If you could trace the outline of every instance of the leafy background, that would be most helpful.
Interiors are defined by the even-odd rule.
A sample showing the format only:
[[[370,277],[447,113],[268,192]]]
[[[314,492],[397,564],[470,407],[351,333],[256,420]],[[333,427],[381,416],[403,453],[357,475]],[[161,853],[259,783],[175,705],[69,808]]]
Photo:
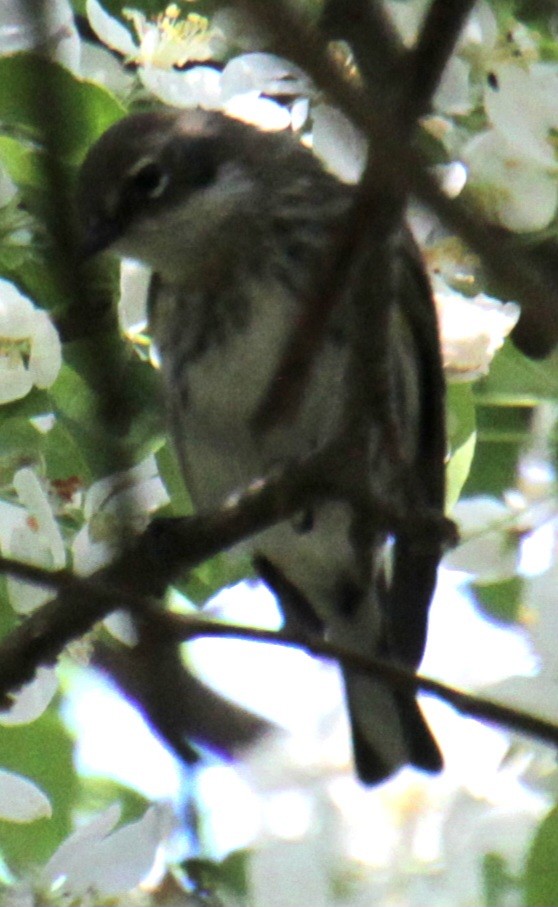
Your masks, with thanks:
[[[71,566],[75,539],[84,526],[97,543],[109,543],[114,530],[109,510],[86,515],[82,494],[96,482],[153,454],[170,502],[160,506],[160,513],[188,512],[190,505],[164,434],[156,375],[144,346],[123,341],[110,301],[118,296],[118,273],[113,262],[91,267],[92,309],[85,334],[71,312],[77,301],[57,264],[51,228],[62,198],[52,194],[53,156],[63,197],[70,199],[77,169],[89,146],[122,115],[150,101],[133,67],[128,65],[131,87],[119,96],[98,81],[85,79],[54,62],[24,53],[0,56],[0,167],[15,185],[15,196],[0,208],[0,276],[14,283],[36,306],[50,312],[63,339],[63,364],[55,383],[0,406],[0,494],[7,505],[17,504],[12,478],[20,468],[32,467],[55,502],[54,511]],[[472,904],[470,887],[461,892],[450,862],[463,866],[447,842],[463,835],[461,849],[468,852],[477,884],[473,903],[547,905],[558,903],[558,824],[554,800],[558,786],[553,754],[509,735],[502,770],[516,759],[519,783],[539,797],[535,814],[505,814],[521,852],[511,857],[498,803],[469,790],[466,803],[459,777],[446,781],[453,791],[430,801],[415,778],[406,793],[393,794],[391,822],[396,823],[431,820],[447,829],[446,846],[432,858],[378,869],[348,856],[339,842],[330,903],[357,904],[362,891],[374,892],[375,902],[409,904],[419,903],[443,879],[442,893],[435,903]],[[448,498],[452,507],[459,497],[476,500],[488,496],[509,508],[496,527],[483,522],[481,504],[477,534],[482,545],[487,533],[497,534],[501,548],[517,550],[544,525],[555,533],[556,513],[554,480],[558,355],[531,362],[507,341],[491,362],[489,373],[478,380],[450,385],[447,401],[451,456],[448,463]],[[53,816],[26,823],[0,821],[0,837],[6,900],[16,880],[29,877],[68,835],[75,822],[94,815],[116,799],[124,806],[123,822],[138,818],[147,806],[144,796],[112,780],[80,775],[72,758],[75,741],[63,718],[63,698],[84,668],[86,653],[70,651],[61,664],[62,691],[38,720],[16,727],[0,726],[0,764],[36,782],[50,799]],[[192,795],[191,778],[183,793],[182,861],[187,857],[190,883],[199,892],[207,888],[218,890],[225,903],[260,903],[249,868],[262,841],[228,854],[218,853],[208,833],[207,803]],[[469,594],[490,626],[505,626],[526,637],[540,617],[529,571],[520,568],[487,578],[476,573],[473,548],[468,560]],[[511,24],[547,63],[558,59],[554,4],[510,2],[483,4],[494,12],[502,39]],[[223,555],[202,566],[176,589],[187,598],[180,607],[204,604],[216,591],[249,576],[249,566]],[[112,436],[101,435],[97,413],[96,363],[102,358],[111,364],[113,384],[124,387],[134,419]],[[534,453],[547,470],[543,492],[544,518],[533,516],[523,465]],[[454,115],[455,129],[469,136],[482,132],[487,120],[479,102],[468,115]],[[0,630],[8,633],[17,620],[5,580],[0,581]],[[553,685],[552,664],[544,664],[544,651],[537,649],[541,675],[548,679],[546,709],[555,718],[558,692]],[[51,92],[57,103],[47,111],[57,147],[44,146],[45,108],[36,102],[38,90]],[[478,843],[465,829],[473,800],[484,826],[495,829]],[[557,544],[547,537],[549,582],[543,593],[553,609],[553,566]],[[294,850],[284,851],[276,845],[276,865],[289,886],[288,864],[294,865]],[[213,16],[218,3],[188,3],[180,12]],[[106,0],[104,8],[134,32],[119,0]],[[167,4],[146,0],[133,5],[151,18],[164,12]],[[298,844],[307,866],[320,860],[303,835]],[[57,494],[62,484],[77,481],[81,493],[68,500]],[[433,159],[445,161],[452,157],[442,142],[433,142]],[[311,903],[299,876],[296,903]],[[539,234],[555,238],[555,215]],[[47,432],[36,419],[52,414],[56,420]],[[86,19],[86,2],[75,0],[74,13]],[[511,490],[522,498],[518,507],[508,507]],[[241,51],[232,45],[218,66]],[[408,807],[394,806],[398,797],[407,796]],[[385,809],[390,790],[380,795]],[[525,241],[535,242],[539,235],[529,233]],[[297,788],[291,777],[284,786]],[[399,0],[399,8],[414,6]]]

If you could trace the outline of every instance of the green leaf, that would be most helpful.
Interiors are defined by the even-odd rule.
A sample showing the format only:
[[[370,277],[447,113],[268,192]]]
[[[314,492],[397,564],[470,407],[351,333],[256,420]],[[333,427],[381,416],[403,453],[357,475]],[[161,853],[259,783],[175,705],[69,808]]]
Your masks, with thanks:
[[[464,490],[466,495],[487,494],[498,497],[515,484],[518,460],[524,445],[529,439],[532,412],[531,408],[522,406],[493,406],[477,405],[476,411],[477,421],[477,445],[471,469]]]
[[[509,891],[519,887],[517,882],[509,873],[507,869],[506,862],[500,854],[493,853],[489,853],[484,856],[482,863],[482,871],[485,899],[485,904],[489,907],[498,907],[507,903],[507,898]]]
[[[7,420],[18,419],[27,419],[47,414],[52,412],[52,403],[48,391],[33,388],[25,397],[0,406],[0,424]]]
[[[91,479],[90,469],[77,441],[69,430],[57,421],[52,429],[45,434],[42,451],[44,459],[46,476],[52,481],[68,479],[72,477],[78,477],[83,485],[87,485]]]
[[[92,777],[81,778],[81,786],[76,807],[79,812],[93,816],[98,814],[117,801],[121,807],[121,813],[120,824],[125,825],[140,818],[150,804],[140,793],[112,779]]]
[[[219,554],[202,564],[188,575],[184,580],[178,580],[175,584],[176,588],[194,604],[203,605],[210,598],[225,587],[232,586],[248,578],[255,577],[251,557],[247,554],[231,553],[225,552]]]
[[[40,464],[42,457],[42,437],[32,424],[22,418],[12,418],[0,421],[0,484],[4,485],[11,482],[14,472],[25,466]]]
[[[193,505],[185,486],[177,456],[171,443],[167,440],[159,449],[155,455],[160,476],[172,502],[162,515],[167,516],[186,516],[193,513]]]
[[[1,574],[0,579],[0,640],[15,627],[17,622],[16,615],[12,607],[8,596],[7,589],[6,576]],[[0,768],[1,766],[1,752],[0,754]]]
[[[213,892],[220,889],[227,891],[242,899],[246,897],[248,889],[247,867],[250,856],[250,850],[239,850],[231,853],[220,862],[207,859],[189,859],[184,862],[183,866],[189,878],[198,892]]]
[[[125,110],[116,98],[100,85],[78,79],[62,66],[39,56],[28,53],[0,57],[0,120],[6,125],[26,130],[39,137],[42,133],[46,107],[53,132],[56,136],[56,150],[60,157],[77,160],[84,152],[107,128],[124,114]]]
[[[248,876],[247,871],[250,855],[250,851],[246,850],[239,850],[231,853],[222,861],[220,869],[220,881],[223,887],[238,897],[242,898],[247,896],[248,892]]]
[[[21,870],[45,861],[71,830],[71,814],[78,788],[78,784],[73,765],[73,747],[71,739],[54,709],[51,708],[31,724],[12,727],[0,727],[0,761],[1,767],[18,773],[36,783],[50,799],[53,812],[51,818],[41,819],[28,824],[17,824],[0,820],[0,852],[13,870]]]
[[[505,624],[517,623],[522,602],[523,590],[523,581],[519,576],[515,576],[499,582],[486,584],[471,584],[474,592],[476,601],[482,611],[489,617]]]
[[[164,418],[158,391],[158,377],[149,363],[140,361],[119,337],[98,334],[94,342],[82,341],[66,345],[64,352],[66,362],[51,390],[56,415],[79,449],[93,479],[98,479],[122,468],[122,463],[127,461],[133,466],[160,447]],[[98,374],[98,361],[105,361],[108,368],[115,368],[113,382],[126,390],[130,420],[127,430],[118,435],[108,429],[98,418],[97,397],[89,382]]]
[[[494,357],[488,376],[477,382],[475,389],[476,396],[483,404],[499,405],[532,406],[545,399],[558,400],[558,350],[544,360],[533,360],[524,356],[509,342]]]
[[[547,815],[540,825],[536,833],[528,856],[525,877],[525,904],[529,907],[554,907],[558,902],[558,807],[554,807]]]
[[[471,384],[449,384],[447,398],[448,413],[447,417],[448,429],[448,438],[450,449],[450,456],[446,469],[446,508],[449,513],[457,501],[469,474],[476,444],[476,422],[474,400]]]
[[[0,135],[0,161],[10,177],[18,186],[29,185],[42,189],[44,185],[44,154],[28,144],[10,136]]]

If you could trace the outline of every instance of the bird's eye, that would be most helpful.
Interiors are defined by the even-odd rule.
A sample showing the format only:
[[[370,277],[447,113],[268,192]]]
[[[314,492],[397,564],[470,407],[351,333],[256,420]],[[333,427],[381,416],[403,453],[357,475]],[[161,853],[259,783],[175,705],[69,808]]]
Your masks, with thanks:
[[[133,168],[129,175],[130,185],[141,194],[150,198],[158,198],[164,191],[168,183],[168,175],[156,161],[150,159],[141,161]]]

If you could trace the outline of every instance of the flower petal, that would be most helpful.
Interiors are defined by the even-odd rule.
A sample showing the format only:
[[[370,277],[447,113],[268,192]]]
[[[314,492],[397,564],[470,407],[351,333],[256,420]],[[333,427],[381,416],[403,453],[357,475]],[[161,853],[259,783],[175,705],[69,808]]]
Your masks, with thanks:
[[[91,27],[104,44],[126,56],[134,55],[138,50],[127,28],[116,19],[108,14],[97,0],[86,0],[86,13]]]
[[[183,72],[169,71],[145,66],[138,68],[138,74],[145,87],[165,103],[180,107],[189,108],[199,106],[205,109],[219,109],[221,105],[221,72],[209,66],[198,66]]]
[[[34,384],[40,388],[48,388],[54,383],[61,367],[62,361],[62,350],[59,336],[47,313],[37,309],[34,323],[32,337],[32,344],[29,365],[29,372]]]
[[[0,819],[20,823],[31,822],[41,818],[50,817],[52,813],[50,802],[46,796],[34,783],[19,775],[0,769]]]
[[[34,680],[24,686],[15,696],[12,706],[7,711],[0,711],[0,725],[10,726],[29,723],[35,720],[45,711],[57,690],[58,686],[56,671],[52,668],[39,667]]]

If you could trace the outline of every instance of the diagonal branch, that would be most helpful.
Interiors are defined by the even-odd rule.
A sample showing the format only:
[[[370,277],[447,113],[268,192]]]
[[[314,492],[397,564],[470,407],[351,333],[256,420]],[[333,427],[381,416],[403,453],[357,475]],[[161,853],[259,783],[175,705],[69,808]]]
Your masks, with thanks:
[[[415,45],[410,53],[407,82],[404,89],[403,106],[409,120],[414,122],[429,111],[433,97],[437,89],[447,64],[454,50],[463,27],[477,0],[432,0]]]
[[[160,607],[158,599],[168,585],[180,572],[189,570],[221,551],[234,545],[243,539],[299,512],[319,497],[343,495],[343,491],[332,487],[332,476],[343,478],[343,467],[350,473],[347,482],[350,490],[351,461],[342,445],[333,444],[299,464],[292,464],[280,477],[269,480],[218,510],[205,515],[157,521],[110,565],[88,578],[79,578],[66,571],[52,572],[8,558],[0,557],[0,571],[56,591],[58,595],[35,612],[0,642],[0,702],[32,678],[39,665],[52,663],[68,643],[81,636],[116,609],[126,606],[135,616]],[[419,543],[438,545],[444,537],[451,543],[455,537],[453,524],[434,513],[406,513],[370,496],[367,505],[376,520],[384,520],[386,528],[393,528],[394,524],[404,526],[408,535],[415,535]]]
[[[166,642],[187,642],[200,637],[233,638],[299,648],[314,656],[331,658],[352,669],[369,673],[401,691],[410,695],[420,691],[434,696],[448,703],[465,715],[504,726],[515,732],[526,734],[558,746],[558,725],[545,719],[536,717],[515,708],[491,701],[417,674],[397,664],[380,659],[364,657],[342,647],[298,633],[273,631],[233,624],[212,622],[206,619],[160,611],[158,603],[125,590],[120,597],[141,616],[141,622],[148,626],[151,637]],[[120,593],[116,590],[103,587],[95,581],[75,578],[63,573],[52,573],[42,568],[32,567],[2,559],[0,565],[15,575],[62,592],[73,591],[81,594],[87,605],[93,597],[92,589],[100,600]],[[111,666],[111,658],[105,654],[100,656],[101,665]],[[133,689],[138,679],[128,678],[128,685]],[[124,673],[130,669],[126,664]]]
[[[409,695],[421,692],[432,695],[449,704],[464,715],[503,726],[515,732],[527,734],[554,745],[558,745],[558,724],[548,720],[458,689],[416,673],[396,663],[381,659],[362,656],[337,645],[298,634],[251,628],[245,626],[213,622],[198,618],[165,612],[154,616],[154,630],[185,642],[200,637],[233,638],[284,646],[291,646],[305,650],[308,654],[332,659],[351,669],[368,673],[383,680],[391,686]]]
[[[400,141],[397,118],[384,109],[376,110],[368,93],[363,87],[348,80],[329,52],[325,38],[306,19],[281,0],[270,3],[265,0],[236,0],[237,5],[245,9],[271,37],[274,51],[290,59],[306,71],[320,90],[363,131],[370,140],[377,156],[381,154],[381,172],[384,185],[397,187],[404,193],[410,191],[425,204],[452,230],[460,235],[482,260],[489,276],[498,283],[502,293],[519,302],[522,308],[521,318],[513,333],[514,341],[523,352],[536,358],[547,355],[558,342],[558,285],[556,279],[555,255],[537,254],[514,236],[506,231],[489,226],[480,208],[461,199],[448,200],[433,177],[427,173],[428,159],[419,150]]]

